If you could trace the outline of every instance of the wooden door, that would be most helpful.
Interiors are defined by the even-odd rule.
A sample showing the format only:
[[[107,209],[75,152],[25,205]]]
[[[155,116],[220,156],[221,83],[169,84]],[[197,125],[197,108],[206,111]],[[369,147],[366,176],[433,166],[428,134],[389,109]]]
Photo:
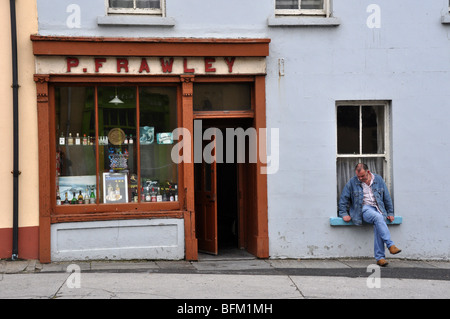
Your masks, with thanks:
[[[196,229],[199,251],[201,251],[216,255],[218,254],[217,205],[217,185],[216,162],[214,157],[212,160],[207,159],[207,161],[203,158],[202,163],[195,164],[195,193]],[[212,148],[211,155],[215,156],[215,137],[208,146]]]

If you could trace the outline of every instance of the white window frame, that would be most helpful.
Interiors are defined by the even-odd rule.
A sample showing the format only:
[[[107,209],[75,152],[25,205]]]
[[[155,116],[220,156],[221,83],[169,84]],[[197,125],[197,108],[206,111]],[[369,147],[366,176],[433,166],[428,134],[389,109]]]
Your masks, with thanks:
[[[133,0],[134,8],[110,8],[109,5],[109,0],[105,0],[105,5],[107,10],[107,14],[127,14],[148,15],[152,15],[165,17],[165,1],[167,0],[160,0],[160,9],[152,8],[136,8],[136,0]]]
[[[299,0],[299,8],[297,9],[276,9],[276,0],[274,1],[275,9],[275,15],[278,16],[300,16],[298,15],[307,16],[321,16],[330,17],[331,11],[330,6],[331,8],[331,0],[324,0],[324,8],[322,9],[301,9],[301,4],[303,0]]]
[[[340,158],[352,158],[357,159],[357,162],[364,162],[364,159],[371,158],[383,158],[383,178],[385,181],[391,195],[392,197],[391,178],[392,174],[391,159],[391,147],[390,143],[391,133],[391,109],[389,101],[337,101],[336,106],[336,165]],[[384,110],[384,153],[376,154],[362,154],[362,108],[365,106],[383,106]],[[359,154],[338,154],[338,121],[337,116],[339,107],[344,107],[347,106],[359,106]],[[340,194],[337,194],[339,199]]]

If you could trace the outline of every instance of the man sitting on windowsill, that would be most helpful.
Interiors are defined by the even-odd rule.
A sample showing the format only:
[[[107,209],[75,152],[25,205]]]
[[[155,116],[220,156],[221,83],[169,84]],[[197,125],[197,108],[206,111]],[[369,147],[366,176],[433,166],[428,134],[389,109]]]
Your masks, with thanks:
[[[372,174],[369,170],[366,164],[358,163],[355,168],[356,175],[348,181],[342,192],[339,202],[339,215],[346,222],[353,220],[354,225],[361,225],[363,221],[374,225],[374,256],[379,266],[385,266],[389,263],[385,259],[385,243],[391,254],[397,254],[402,251],[396,247],[391,239],[390,233],[385,220],[388,219],[392,222],[394,218],[393,204],[387,187],[382,177],[376,174]]]

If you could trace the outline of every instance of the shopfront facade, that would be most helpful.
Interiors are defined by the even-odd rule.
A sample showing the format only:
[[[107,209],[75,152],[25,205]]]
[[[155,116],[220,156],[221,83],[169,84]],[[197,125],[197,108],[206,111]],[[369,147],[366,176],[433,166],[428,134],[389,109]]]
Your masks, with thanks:
[[[242,124],[256,132],[265,126],[265,59],[270,41],[266,39],[227,40],[145,39],[124,39],[70,38],[32,36],[33,48],[36,59],[36,85],[38,101],[40,188],[40,201],[40,260],[47,261],[87,259],[197,259],[198,250],[218,254],[218,223],[226,202],[218,201],[227,182],[218,166],[193,157],[198,143],[215,143],[217,133],[205,139],[204,129],[240,129]],[[231,235],[231,228],[239,225],[234,246],[245,249],[259,257],[268,257],[267,220],[267,197],[256,194],[266,194],[266,175],[258,173],[266,159],[258,157],[258,161],[235,163],[234,158],[229,161],[236,178],[230,187],[236,191],[235,204],[241,207],[228,228],[227,234]]]
[[[404,2],[363,0],[354,5],[345,0],[207,0],[113,0],[107,1],[37,0],[37,16],[24,19],[39,23],[29,30],[18,51],[30,54],[20,64],[20,121],[19,258],[39,258],[42,262],[87,259],[197,259],[200,252],[221,253],[222,247],[241,248],[260,258],[310,258],[373,257],[373,235],[371,227],[336,226],[330,221],[337,216],[337,201],[345,181],[353,175],[353,165],[362,160],[386,180],[394,202],[395,213],[403,222],[389,226],[396,244],[404,250],[399,257],[421,259],[448,259],[448,188],[439,181],[450,178],[441,161],[449,157],[448,109],[450,72],[448,66],[450,12],[448,0],[441,0],[405,6]],[[8,200],[0,221],[3,257],[10,253],[12,203]],[[3,193],[11,196],[11,164],[4,171]],[[239,144],[237,135],[245,137],[245,150],[238,161],[239,146],[225,147],[221,154],[219,145]],[[10,137],[11,114],[5,112],[3,134]],[[223,162],[209,161],[206,155],[228,158]],[[2,146],[6,155],[11,149],[7,142]]]

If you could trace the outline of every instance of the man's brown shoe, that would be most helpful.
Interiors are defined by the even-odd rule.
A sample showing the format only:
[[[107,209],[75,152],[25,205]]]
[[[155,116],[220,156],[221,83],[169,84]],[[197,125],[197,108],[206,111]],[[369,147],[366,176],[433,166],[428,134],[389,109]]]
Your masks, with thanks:
[[[385,259],[381,259],[377,261],[377,265],[381,266],[383,267],[388,265],[388,263]]]
[[[393,245],[388,248],[391,254],[397,254],[401,252],[401,249],[398,248],[394,245]]]

